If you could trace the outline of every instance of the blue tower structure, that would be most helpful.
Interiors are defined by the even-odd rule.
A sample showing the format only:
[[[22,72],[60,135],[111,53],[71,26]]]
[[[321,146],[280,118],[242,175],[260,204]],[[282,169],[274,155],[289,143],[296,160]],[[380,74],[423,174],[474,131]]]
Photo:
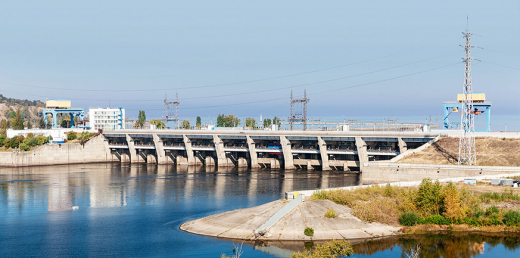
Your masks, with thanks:
[[[473,106],[474,110],[472,111],[474,115],[478,115],[485,114],[486,116],[486,129],[482,130],[474,130],[477,132],[490,132],[490,118],[491,108],[492,102],[485,102],[485,93],[473,93]],[[450,123],[448,118],[452,113],[457,112],[457,113],[462,112],[463,108],[462,97],[463,99],[463,94],[459,93],[457,97],[458,101],[447,102],[443,102],[444,114],[444,123],[443,128],[446,130],[457,128],[459,123]]]
[[[64,113],[69,114],[71,122],[71,128],[75,128],[74,123],[75,117],[79,117],[79,120],[83,120],[85,113],[84,109],[78,108],[70,108],[71,104],[70,100],[56,99],[46,99],[46,109],[43,109],[43,115],[45,124],[49,123],[48,122],[48,115],[52,115],[53,124],[52,122],[52,128],[57,128],[57,115],[60,113]]]

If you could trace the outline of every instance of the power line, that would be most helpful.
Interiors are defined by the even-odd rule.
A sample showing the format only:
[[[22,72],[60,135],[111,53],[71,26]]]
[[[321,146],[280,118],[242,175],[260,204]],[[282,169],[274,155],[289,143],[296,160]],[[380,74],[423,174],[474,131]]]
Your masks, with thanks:
[[[184,89],[195,89],[215,87],[235,85],[279,79],[291,77],[319,72],[329,70],[340,68],[373,61],[405,53],[411,52],[412,51],[407,51],[399,53],[376,58],[358,62],[337,66],[315,70],[280,76],[259,79],[249,80],[237,82],[217,84],[197,86],[179,87],[158,88],[152,89],[129,89],[123,90],[126,92],[138,92],[161,91],[168,91]],[[76,89],[55,87],[41,86],[31,85],[25,84],[4,82],[0,82],[1,83],[16,86],[56,90],[76,91],[85,92],[119,92],[122,90],[108,89]]]
[[[198,97],[194,97],[182,98],[185,100],[192,100],[214,98],[218,98],[235,96],[246,95],[276,91],[301,87],[309,86],[342,80],[372,74],[390,70],[411,65],[435,59],[450,55],[454,52],[449,53],[416,61],[395,66],[368,72],[352,75],[331,79],[313,82],[295,85],[283,87],[281,87],[274,89],[269,89],[238,93],[227,94],[217,95]],[[147,100],[139,99],[112,99],[112,101],[122,101],[145,102],[151,102],[160,101],[157,99],[151,99]],[[103,101],[98,99],[73,99],[71,100],[92,101]]]

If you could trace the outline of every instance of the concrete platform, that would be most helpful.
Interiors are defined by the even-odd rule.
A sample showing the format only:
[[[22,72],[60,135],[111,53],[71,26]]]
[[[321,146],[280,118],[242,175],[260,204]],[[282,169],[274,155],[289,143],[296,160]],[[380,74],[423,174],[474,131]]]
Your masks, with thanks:
[[[214,237],[233,239],[273,241],[323,241],[337,239],[365,239],[395,235],[400,228],[383,224],[363,222],[351,214],[351,209],[343,205],[336,204],[328,200],[318,200],[302,202],[295,208],[271,227],[267,234],[255,239],[253,231],[259,227],[277,211],[287,203],[286,201],[278,200],[263,205],[250,208],[226,212],[187,222],[181,225],[180,229],[191,233]],[[331,208],[339,215],[335,218],[324,218],[325,211]],[[303,232],[306,227],[314,228],[314,237],[305,236]]]

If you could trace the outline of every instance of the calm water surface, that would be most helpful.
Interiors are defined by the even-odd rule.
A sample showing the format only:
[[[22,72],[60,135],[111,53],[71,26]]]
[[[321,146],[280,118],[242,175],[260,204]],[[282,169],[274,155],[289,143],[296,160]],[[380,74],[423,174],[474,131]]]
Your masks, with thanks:
[[[234,242],[195,235],[178,230],[179,226],[186,221],[230,210],[251,207],[282,198],[285,191],[333,187],[357,184],[357,176],[340,172],[232,169],[224,171],[206,171],[195,168],[178,168],[173,166],[122,165],[118,164],[91,164],[85,165],[56,166],[0,169],[0,257],[97,257],[102,256],[121,257],[219,257],[223,253],[231,255]],[[517,252],[520,240],[515,238],[483,238],[466,240],[457,236],[432,236],[433,240],[427,237],[391,239],[356,245],[356,256],[387,257],[400,257],[410,248],[418,244],[428,246],[431,252],[439,253],[471,247],[476,251],[465,257],[481,256],[486,257],[520,257]],[[272,257],[287,256],[291,251],[305,248],[303,243],[245,243],[243,257]],[[442,257],[437,255],[423,257]]]

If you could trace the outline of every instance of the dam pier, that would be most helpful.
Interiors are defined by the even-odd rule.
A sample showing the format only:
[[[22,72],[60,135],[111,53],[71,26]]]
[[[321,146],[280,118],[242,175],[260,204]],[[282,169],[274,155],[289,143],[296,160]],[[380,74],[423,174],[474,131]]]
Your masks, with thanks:
[[[102,133],[113,161],[140,163],[170,164],[196,166],[237,167],[264,168],[338,170],[343,171],[362,171],[365,163],[372,161],[382,161],[391,159],[410,149],[415,149],[436,138],[436,134],[420,132],[362,132],[316,131],[255,131],[243,130],[239,131],[183,130],[121,130],[116,132]]]

